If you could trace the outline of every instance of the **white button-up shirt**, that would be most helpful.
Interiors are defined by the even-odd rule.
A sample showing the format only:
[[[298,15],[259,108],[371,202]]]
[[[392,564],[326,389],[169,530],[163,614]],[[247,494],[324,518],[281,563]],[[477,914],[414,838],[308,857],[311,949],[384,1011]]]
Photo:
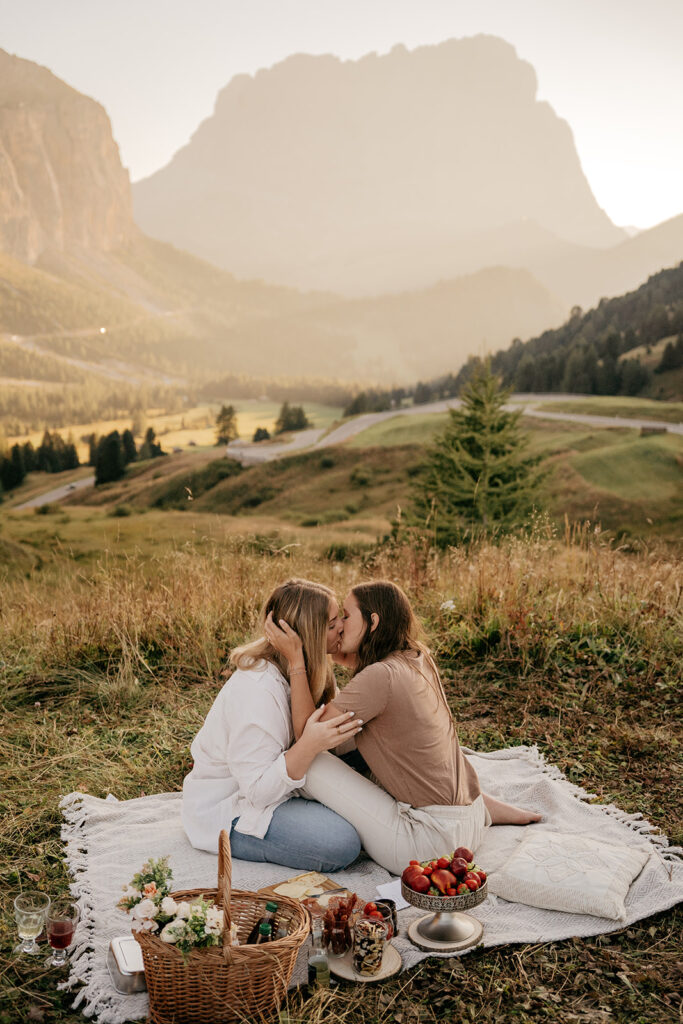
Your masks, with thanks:
[[[216,698],[191,746],[194,765],[183,784],[182,821],[186,834],[194,847],[216,853],[221,828],[230,829],[235,818],[237,831],[260,838],[265,836],[275,809],[305,784],[305,779],[290,779],[284,757],[293,740],[289,683],[274,664],[261,662],[249,670],[236,670]]]

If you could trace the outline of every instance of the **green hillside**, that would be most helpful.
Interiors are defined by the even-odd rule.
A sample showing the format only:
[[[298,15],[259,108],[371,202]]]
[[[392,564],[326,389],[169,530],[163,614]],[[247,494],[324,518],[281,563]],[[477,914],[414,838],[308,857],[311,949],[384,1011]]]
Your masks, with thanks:
[[[338,523],[372,537],[386,533],[399,507],[407,508],[428,440],[445,425],[445,416],[395,417],[367,430],[345,446],[309,452],[246,469],[224,458],[214,459],[211,452],[186,453],[139,467],[120,482],[72,496],[72,505],[95,505],[111,510],[122,505],[137,513],[149,509],[188,511],[265,521],[272,527],[309,529]],[[571,521],[591,520],[622,536],[661,537],[677,544],[683,541],[683,438],[673,435],[641,436],[633,430],[589,428],[575,424],[527,420],[530,450],[546,458],[549,472],[541,502],[561,528],[566,514]]]
[[[621,296],[601,300],[598,306],[585,313],[576,306],[563,326],[543,333],[525,342],[516,339],[508,349],[498,352],[492,359],[492,366],[514,390],[525,392],[555,391],[568,393],[645,395],[683,399],[683,391],[672,392],[672,382],[683,384],[676,376],[658,380],[658,365],[642,355],[683,332],[683,263],[652,276],[638,289]]]

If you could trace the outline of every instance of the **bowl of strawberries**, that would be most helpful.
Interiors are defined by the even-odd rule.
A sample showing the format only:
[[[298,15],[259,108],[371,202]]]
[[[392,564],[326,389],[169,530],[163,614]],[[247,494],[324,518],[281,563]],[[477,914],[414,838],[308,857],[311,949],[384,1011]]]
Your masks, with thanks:
[[[417,908],[432,912],[433,916],[419,920],[417,931],[422,937],[431,939],[438,944],[434,948],[447,944],[453,948],[460,948],[460,942],[482,930],[480,924],[462,912],[480,905],[487,897],[486,873],[476,865],[473,852],[466,847],[460,847],[451,853],[423,862],[413,861],[404,869],[401,879],[401,892],[406,901]]]

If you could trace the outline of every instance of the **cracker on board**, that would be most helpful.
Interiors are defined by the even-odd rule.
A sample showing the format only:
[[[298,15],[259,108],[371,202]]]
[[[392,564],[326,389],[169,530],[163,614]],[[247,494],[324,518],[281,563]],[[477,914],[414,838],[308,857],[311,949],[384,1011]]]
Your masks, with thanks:
[[[318,872],[312,871],[295,877],[286,881],[275,887],[273,891],[281,896],[285,896],[296,899],[302,899],[319,891],[322,884],[326,881],[326,877]]]

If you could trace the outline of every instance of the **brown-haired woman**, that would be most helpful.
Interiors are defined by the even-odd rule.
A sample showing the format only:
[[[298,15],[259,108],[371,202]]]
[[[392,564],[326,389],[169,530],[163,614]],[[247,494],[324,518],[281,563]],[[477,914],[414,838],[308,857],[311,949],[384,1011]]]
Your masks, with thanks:
[[[311,707],[334,696],[335,684],[329,653],[338,648],[341,624],[337,602],[331,590],[311,581],[292,579],[277,587],[267,600],[262,617],[271,616],[291,622],[299,636],[297,666],[288,667],[282,655],[264,636],[233,651],[230,660],[235,670],[218,695],[191,747],[194,764],[183,785],[182,822],[189,840],[196,848],[217,852],[219,832],[224,828],[231,830],[231,851],[236,858],[277,863],[305,870],[335,871],[349,864],[360,853],[360,840],[354,827],[326,806],[298,796],[311,763],[319,753],[338,746],[358,732],[359,723],[347,712],[321,720],[325,705],[312,713],[298,735],[293,737],[289,688],[298,677],[303,681]]]
[[[336,811],[356,827],[366,852],[389,870],[398,874],[412,859],[425,860],[463,845],[475,851],[488,824],[528,824],[541,816],[502,803],[481,793],[476,772],[462,752],[436,664],[419,635],[419,626],[405,593],[390,581],[379,581],[355,586],[344,602],[344,632],[334,660],[352,669],[352,680],[324,711],[323,722],[351,709],[365,725],[356,738],[357,747],[379,785],[375,785],[335,757],[322,753],[308,771],[305,793]],[[314,707],[298,674],[292,689],[292,711],[295,736],[303,729]],[[283,622],[277,630],[271,618],[266,623],[266,635],[296,665],[300,656],[294,632]]]

